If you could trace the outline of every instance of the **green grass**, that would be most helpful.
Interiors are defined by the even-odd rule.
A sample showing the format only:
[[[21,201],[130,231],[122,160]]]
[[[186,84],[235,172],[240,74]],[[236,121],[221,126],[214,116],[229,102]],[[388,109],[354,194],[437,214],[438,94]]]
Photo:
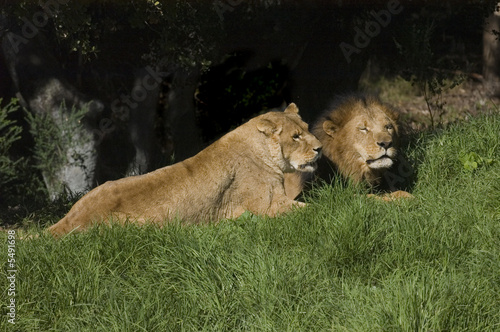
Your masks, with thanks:
[[[478,118],[437,133],[428,133],[412,139],[406,153],[415,166],[413,200],[386,203],[365,197],[363,190],[340,182],[315,188],[306,198],[309,207],[278,218],[262,218],[250,215],[208,226],[190,226],[170,225],[161,229],[152,226],[98,227],[84,233],[55,240],[44,234],[38,238],[16,241],[17,282],[16,287],[17,315],[14,327],[7,322],[5,305],[7,298],[6,264],[0,273],[0,286],[2,290],[1,330],[38,331],[500,331],[500,117],[496,115]],[[475,168],[466,167],[460,157],[471,153],[483,159]],[[1,234],[1,253],[7,253],[6,234]],[[27,233],[37,233],[37,228],[33,227]]]

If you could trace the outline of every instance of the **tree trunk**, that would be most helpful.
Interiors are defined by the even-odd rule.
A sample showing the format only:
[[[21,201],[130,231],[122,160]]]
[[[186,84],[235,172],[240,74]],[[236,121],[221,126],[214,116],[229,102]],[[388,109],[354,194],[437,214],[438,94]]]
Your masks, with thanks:
[[[500,96],[500,41],[498,40],[500,28],[500,15],[499,6],[497,5],[493,13],[486,19],[485,26],[483,33],[483,74],[485,81],[485,85],[490,93],[495,96]],[[498,33],[494,33],[495,30]]]

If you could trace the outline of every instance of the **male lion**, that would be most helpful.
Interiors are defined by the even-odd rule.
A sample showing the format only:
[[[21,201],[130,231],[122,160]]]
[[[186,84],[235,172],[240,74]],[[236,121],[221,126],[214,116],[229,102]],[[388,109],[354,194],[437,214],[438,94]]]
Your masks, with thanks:
[[[301,120],[296,105],[292,103],[282,112],[271,112],[258,116],[227,134],[195,156],[173,165],[159,169],[150,173],[107,182],[89,192],[78,201],[64,218],[48,229],[55,237],[78,229],[85,229],[93,223],[108,219],[112,217],[122,221],[128,220],[142,224],[147,221],[160,222],[179,218],[188,223],[194,223],[237,217],[247,210],[255,214],[263,214],[271,216],[288,211],[294,206],[303,206],[303,204],[287,197],[284,190],[284,172],[314,172],[321,150],[321,144],[308,130],[307,124]]]
[[[332,174],[339,173],[345,178],[349,179],[356,183],[362,182],[374,187],[381,184],[383,176],[394,165],[398,150],[399,136],[398,113],[388,105],[383,103],[377,97],[360,95],[350,95],[339,99],[332,108],[323,114],[314,125],[311,131],[320,141],[324,147],[323,153],[327,160],[320,160],[317,176],[328,181],[331,181]],[[301,174],[294,173],[286,175],[285,187],[288,196],[295,198],[302,190],[308,176]],[[386,198],[409,197],[409,193],[398,191]]]

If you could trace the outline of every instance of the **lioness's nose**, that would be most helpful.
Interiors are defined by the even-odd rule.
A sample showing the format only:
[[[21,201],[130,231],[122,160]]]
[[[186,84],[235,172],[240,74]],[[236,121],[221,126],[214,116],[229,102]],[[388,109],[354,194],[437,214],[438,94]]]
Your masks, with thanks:
[[[392,145],[392,141],[381,141],[376,143],[378,144],[378,145],[383,148],[387,149],[391,147]]]
[[[320,154],[322,150],[322,149],[321,145],[320,147],[314,148],[312,149],[318,154]]]

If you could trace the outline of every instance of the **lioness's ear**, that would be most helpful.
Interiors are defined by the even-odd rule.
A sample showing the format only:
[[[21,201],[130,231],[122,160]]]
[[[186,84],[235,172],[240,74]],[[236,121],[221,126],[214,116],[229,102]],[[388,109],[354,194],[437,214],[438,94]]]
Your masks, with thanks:
[[[285,113],[298,114],[299,112],[299,110],[295,103],[290,103],[288,107],[284,110]]]
[[[323,129],[325,132],[327,134],[332,137],[333,137],[334,133],[338,130],[337,124],[336,126],[335,123],[330,120],[325,120],[323,123]]]
[[[257,124],[257,129],[261,132],[265,134],[267,136],[269,136],[275,133],[280,135],[282,128],[271,121],[267,119],[260,119]]]

